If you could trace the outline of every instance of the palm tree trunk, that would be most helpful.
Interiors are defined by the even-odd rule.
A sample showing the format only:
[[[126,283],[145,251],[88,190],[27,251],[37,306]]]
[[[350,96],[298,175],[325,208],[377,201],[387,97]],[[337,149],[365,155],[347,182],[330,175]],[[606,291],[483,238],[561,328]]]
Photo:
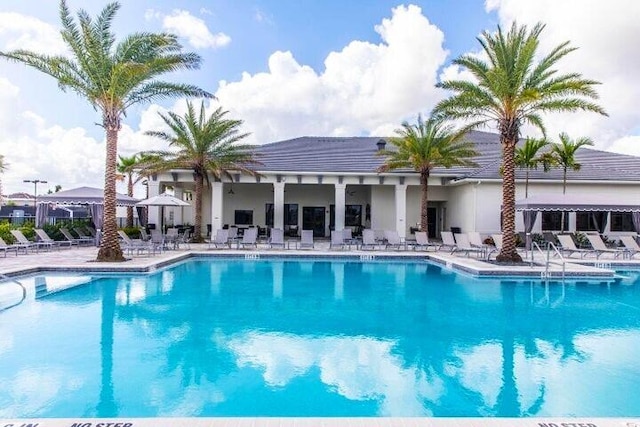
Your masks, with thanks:
[[[103,122],[106,132],[106,152],[105,175],[104,200],[104,210],[103,233],[100,247],[97,257],[97,261],[102,262],[116,262],[125,261],[119,242],[117,232],[118,230],[116,218],[116,185],[117,145],[118,133],[120,126],[120,120],[116,113],[104,113]]]
[[[517,141],[517,132],[513,132],[516,134],[502,138],[503,156],[503,191],[502,210],[503,246],[500,253],[495,259],[500,262],[521,262],[522,259],[516,250],[515,229],[515,149]]]
[[[421,195],[421,208],[420,227],[420,231],[427,232],[428,216],[428,185],[429,171],[425,171],[427,172],[422,172],[420,177],[422,194]]]
[[[563,174],[563,195],[566,194],[566,189],[567,173],[567,169],[568,168],[564,167]]]
[[[133,213],[133,208],[134,207],[131,206],[127,207],[127,227],[132,228],[133,226],[133,222],[134,218]],[[133,187],[132,174],[128,172],[127,194],[129,197],[133,197]]]
[[[195,182],[195,214],[194,237],[193,236],[194,242],[202,242],[202,202],[203,184],[204,178],[201,173],[196,173]]]
[[[525,182],[525,198],[529,197],[528,196],[528,188],[529,174],[529,170],[527,167],[526,171]]]

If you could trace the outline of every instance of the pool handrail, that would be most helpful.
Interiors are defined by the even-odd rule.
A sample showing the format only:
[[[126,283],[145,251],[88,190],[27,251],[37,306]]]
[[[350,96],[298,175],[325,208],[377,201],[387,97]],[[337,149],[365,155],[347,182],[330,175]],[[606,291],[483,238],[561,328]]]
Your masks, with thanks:
[[[22,296],[21,300],[16,303],[3,308],[1,306],[0,308],[0,312],[4,311],[19,305],[23,302],[24,302],[27,296],[27,291],[24,285],[20,282],[19,281],[4,274],[0,273],[0,280],[4,280],[15,283],[16,284],[22,289]]]

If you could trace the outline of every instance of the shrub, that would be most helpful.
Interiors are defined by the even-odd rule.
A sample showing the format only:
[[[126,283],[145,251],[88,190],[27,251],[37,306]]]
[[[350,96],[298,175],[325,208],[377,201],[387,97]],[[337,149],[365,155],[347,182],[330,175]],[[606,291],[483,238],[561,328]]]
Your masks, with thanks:
[[[137,239],[141,238],[140,231],[138,227],[125,227],[121,229],[131,238],[133,238]]]

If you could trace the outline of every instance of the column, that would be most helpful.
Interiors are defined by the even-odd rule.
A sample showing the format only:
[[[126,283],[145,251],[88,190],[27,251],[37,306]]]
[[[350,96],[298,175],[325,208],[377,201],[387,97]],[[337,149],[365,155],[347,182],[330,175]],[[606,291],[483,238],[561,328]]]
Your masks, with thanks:
[[[155,207],[149,206],[147,209],[147,224],[155,224],[159,230],[160,224],[160,207]],[[156,196],[160,194],[160,186],[158,181],[153,181],[149,179],[147,182],[148,197]]]
[[[343,230],[345,226],[345,199],[346,195],[345,191],[346,187],[346,184],[335,184],[335,230]]]
[[[396,221],[396,228],[398,235],[402,238],[406,238],[406,194],[407,184],[395,184],[395,199]]]
[[[284,190],[285,182],[273,182],[274,190],[274,223],[273,227],[284,230]]]
[[[222,229],[223,225],[223,193],[223,183],[219,181],[215,181],[211,183],[211,229],[212,237],[218,229]],[[206,233],[206,224],[203,224],[203,229]]]
[[[184,224],[184,220],[183,216],[184,212],[184,208],[180,206],[180,209],[173,209],[174,213],[174,224],[176,225],[180,225]],[[183,189],[178,187],[174,187],[174,196],[179,199],[183,201]]]

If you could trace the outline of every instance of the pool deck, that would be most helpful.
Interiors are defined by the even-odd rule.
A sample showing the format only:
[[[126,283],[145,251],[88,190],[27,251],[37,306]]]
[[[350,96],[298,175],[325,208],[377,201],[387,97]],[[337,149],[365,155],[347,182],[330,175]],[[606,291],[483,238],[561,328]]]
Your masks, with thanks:
[[[154,255],[141,254],[129,257],[129,261],[117,263],[95,263],[98,249],[94,247],[64,248],[17,255],[10,253],[5,257],[0,256],[0,274],[15,276],[45,271],[143,272],[151,272],[174,263],[193,257],[236,257],[250,259],[260,259],[274,257],[313,258],[343,258],[356,260],[413,259],[422,259],[429,260],[456,271],[479,277],[520,276],[542,278],[548,277],[561,278],[564,274],[566,278],[584,277],[613,278],[615,274],[614,269],[635,268],[640,269],[640,260],[625,260],[602,256],[598,260],[592,257],[584,258],[553,258],[547,269],[546,260],[542,253],[534,254],[534,265],[524,265],[514,266],[493,264],[477,258],[473,255],[452,254],[446,251],[426,251],[338,250],[330,250],[328,242],[319,242],[313,250],[281,249],[269,249],[260,245],[257,249],[208,249],[208,244],[191,244],[189,249],[168,250]]]

